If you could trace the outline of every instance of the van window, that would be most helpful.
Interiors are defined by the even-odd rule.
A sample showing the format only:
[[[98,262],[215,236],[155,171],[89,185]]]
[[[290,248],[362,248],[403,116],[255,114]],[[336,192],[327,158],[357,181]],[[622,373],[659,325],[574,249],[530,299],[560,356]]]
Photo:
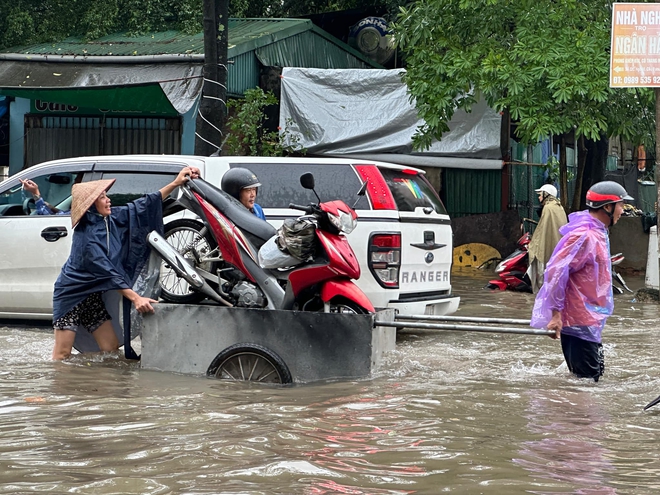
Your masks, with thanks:
[[[289,203],[304,205],[319,202],[312,191],[304,189],[300,184],[300,176],[307,172],[313,173],[315,180],[315,188],[317,193],[322,201],[342,200],[351,207],[358,200],[355,209],[370,210],[369,202],[365,195],[358,199],[357,193],[361,186],[361,182],[355,170],[349,164],[335,164],[259,163],[236,163],[230,164],[230,168],[241,167],[247,168],[255,174],[262,185],[259,189],[256,202],[264,208],[288,208]]]
[[[29,178],[38,185],[40,193],[44,200],[52,205],[58,205],[70,197],[73,184],[79,180],[76,178],[82,179],[83,172],[78,173],[74,172],[60,172],[54,173],[50,172],[43,175],[33,176]],[[22,205],[26,199],[31,199],[32,195],[23,191],[20,183],[0,194],[0,204],[11,204]],[[24,213],[22,206],[19,208],[12,208],[5,213],[6,216],[23,215]]]
[[[111,200],[112,206],[123,206],[130,202],[143,196],[148,193],[156,192],[164,186],[172,182],[176,178],[176,173],[168,174],[123,172],[108,172],[103,174],[103,179],[116,179],[115,183],[107,194]]]
[[[391,191],[399,211],[413,211],[418,207],[426,207],[431,206],[439,214],[447,214],[446,210],[437,194],[431,185],[423,175],[403,173],[399,170],[380,168],[382,174]]]

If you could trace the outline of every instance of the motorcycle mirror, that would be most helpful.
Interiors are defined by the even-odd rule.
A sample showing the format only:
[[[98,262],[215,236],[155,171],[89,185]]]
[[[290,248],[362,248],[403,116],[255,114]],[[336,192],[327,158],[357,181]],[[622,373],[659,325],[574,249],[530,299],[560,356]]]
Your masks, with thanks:
[[[360,188],[357,193],[358,196],[364,196],[366,192],[366,189],[368,185],[368,180],[365,180],[362,184]]]
[[[357,193],[357,198],[352,207],[354,210],[357,205],[361,197],[365,195],[368,182],[366,179],[362,184],[360,188]]]
[[[320,198],[314,189],[315,184],[314,177],[312,173],[308,172],[300,176],[300,183],[304,189],[311,189],[315,195],[319,203],[321,203]]]
[[[309,173],[304,173],[300,178],[300,184],[301,184],[303,188],[313,190],[315,186],[315,183],[313,174],[308,172]]]

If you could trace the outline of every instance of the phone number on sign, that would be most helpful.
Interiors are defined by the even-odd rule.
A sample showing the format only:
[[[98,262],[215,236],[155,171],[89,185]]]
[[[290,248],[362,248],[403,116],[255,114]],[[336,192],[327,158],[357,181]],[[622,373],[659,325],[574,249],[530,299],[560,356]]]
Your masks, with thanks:
[[[635,84],[660,84],[660,76],[626,76],[624,77],[614,77],[613,80],[614,83]]]

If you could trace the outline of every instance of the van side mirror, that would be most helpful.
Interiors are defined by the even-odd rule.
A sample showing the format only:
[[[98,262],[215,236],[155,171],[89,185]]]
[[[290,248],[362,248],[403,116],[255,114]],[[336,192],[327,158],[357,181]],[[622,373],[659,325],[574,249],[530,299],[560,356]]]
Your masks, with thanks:
[[[304,173],[300,178],[300,184],[301,184],[303,188],[313,190],[315,186],[315,182],[313,174],[308,172],[309,173]]]

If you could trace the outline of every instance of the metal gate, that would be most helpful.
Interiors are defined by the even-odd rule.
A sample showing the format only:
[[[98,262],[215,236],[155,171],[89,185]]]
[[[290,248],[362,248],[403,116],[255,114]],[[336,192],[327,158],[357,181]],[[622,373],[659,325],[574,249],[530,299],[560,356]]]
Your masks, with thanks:
[[[49,160],[81,156],[124,154],[179,154],[181,149],[181,118],[153,118],[107,117],[103,116],[85,117],[62,117],[27,114],[25,118],[25,151],[24,168]]]

